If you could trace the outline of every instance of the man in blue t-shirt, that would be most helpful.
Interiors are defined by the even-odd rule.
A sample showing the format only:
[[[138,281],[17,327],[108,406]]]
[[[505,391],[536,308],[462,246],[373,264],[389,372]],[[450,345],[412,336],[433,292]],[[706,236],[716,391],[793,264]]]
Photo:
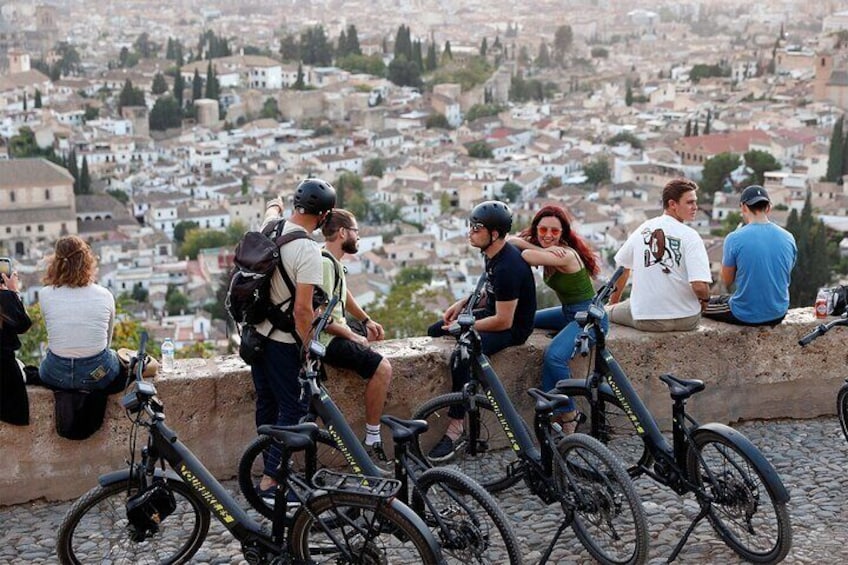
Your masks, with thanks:
[[[726,237],[722,262],[721,279],[728,287],[735,282],[736,288],[732,296],[724,295],[711,297],[703,316],[724,322],[747,326],[774,325],[781,323],[788,309],[790,276],[796,260],[797,252],[795,240],[790,233],[769,221],[768,214],[771,209],[771,202],[765,189],[758,185],[751,185],[744,190],[739,201],[744,224]]]
[[[532,333],[536,307],[535,284],[531,268],[522,258],[519,250],[504,240],[512,227],[512,215],[507,205],[497,201],[486,201],[476,206],[470,214],[468,239],[471,246],[479,248],[484,255],[487,280],[481,303],[474,312],[476,328],[480,334],[483,354],[489,356],[507,347],[524,343]],[[447,414],[451,420],[444,436],[427,455],[433,461],[445,461],[454,455],[455,442],[462,435],[464,414],[461,408],[452,406]],[[441,319],[428,329],[428,335],[434,337],[448,335],[447,329],[465,308],[468,298],[463,298],[448,308]],[[452,391],[460,391],[468,380],[469,365],[467,361],[451,360]]]

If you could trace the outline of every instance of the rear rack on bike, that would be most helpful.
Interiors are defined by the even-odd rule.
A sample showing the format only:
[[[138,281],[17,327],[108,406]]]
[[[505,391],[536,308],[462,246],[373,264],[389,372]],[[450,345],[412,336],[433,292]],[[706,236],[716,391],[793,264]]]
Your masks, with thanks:
[[[313,483],[316,488],[331,492],[355,492],[381,498],[391,498],[396,496],[401,486],[400,481],[391,478],[371,477],[366,477],[359,475],[336,472],[328,469],[319,469],[313,477]]]

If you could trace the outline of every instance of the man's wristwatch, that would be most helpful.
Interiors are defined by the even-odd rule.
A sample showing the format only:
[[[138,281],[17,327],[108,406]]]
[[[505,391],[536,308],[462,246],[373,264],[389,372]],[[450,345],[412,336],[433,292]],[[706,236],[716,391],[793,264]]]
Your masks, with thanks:
[[[359,322],[364,326],[368,324],[368,323],[372,321],[370,318],[371,317],[365,316],[367,317]]]

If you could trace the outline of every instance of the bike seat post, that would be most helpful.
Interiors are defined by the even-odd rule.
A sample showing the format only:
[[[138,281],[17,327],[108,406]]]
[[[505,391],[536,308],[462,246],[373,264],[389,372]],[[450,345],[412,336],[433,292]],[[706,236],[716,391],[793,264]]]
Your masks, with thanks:
[[[673,428],[672,432],[674,453],[677,463],[684,469],[686,468],[687,440],[685,433],[686,417],[685,407],[686,403],[686,399],[674,399],[672,408]]]

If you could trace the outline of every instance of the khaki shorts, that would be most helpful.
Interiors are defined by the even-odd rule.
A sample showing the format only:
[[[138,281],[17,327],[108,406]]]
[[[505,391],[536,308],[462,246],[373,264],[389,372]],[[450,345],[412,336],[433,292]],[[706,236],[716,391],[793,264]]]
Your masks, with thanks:
[[[683,331],[690,331],[697,328],[701,317],[700,313],[688,317],[672,319],[634,320],[630,308],[630,301],[626,300],[621,302],[607,307],[607,311],[610,322],[621,325],[632,327],[641,331],[658,332]]]

